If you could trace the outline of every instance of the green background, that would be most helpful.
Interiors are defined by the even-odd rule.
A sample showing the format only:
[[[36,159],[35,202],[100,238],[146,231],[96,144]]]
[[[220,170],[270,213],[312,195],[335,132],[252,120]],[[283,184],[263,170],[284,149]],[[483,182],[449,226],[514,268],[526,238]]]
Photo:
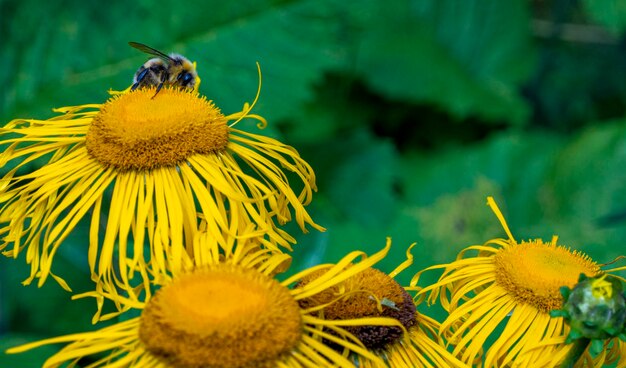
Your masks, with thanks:
[[[252,101],[257,87],[256,60],[263,71],[263,88],[255,112],[269,119],[269,127],[260,133],[254,124],[242,122],[237,128],[269,135],[295,147],[316,171],[319,191],[309,209],[315,220],[329,230],[304,235],[294,226],[286,227],[298,238],[292,270],[339,259],[355,248],[372,254],[384,246],[387,235],[393,238],[392,252],[378,267],[389,272],[404,259],[405,247],[416,241],[414,265],[398,278],[405,282],[417,271],[432,264],[452,261],[461,248],[505,235],[497,220],[485,204],[488,194],[496,198],[518,240],[559,235],[561,244],[586,252],[602,264],[625,252],[626,218],[626,39],[626,4],[619,0],[487,1],[476,0],[384,1],[172,1],[98,2],[70,1],[0,0],[0,120],[3,124],[14,118],[50,118],[54,107],[104,102],[109,89],[125,89],[146,56],[127,46],[127,41],[138,41],[167,52],[179,52],[198,62],[202,93],[228,113],[239,111],[244,101]],[[51,281],[41,288],[20,286],[30,271],[21,259],[0,259],[0,349],[36,339],[91,329],[94,300],[69,301],[71,296]],[[57,254],[54,270],[78,292],[89,290],[84,223]],[[15,356],[0,355],[0,367],[38,367],[57,347],[46,347]]]

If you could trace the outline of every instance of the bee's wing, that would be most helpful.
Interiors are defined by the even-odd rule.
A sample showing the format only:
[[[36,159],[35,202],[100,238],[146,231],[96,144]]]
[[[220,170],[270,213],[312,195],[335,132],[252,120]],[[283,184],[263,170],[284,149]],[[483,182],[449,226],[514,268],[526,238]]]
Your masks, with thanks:
[[[129,42],[128,44],[132,47],[137,49],[148,54],[156,56],[164,60],[164,61],[173,62],[174,60],[170,57],[164,53],[160,51],[141,43],[133,42]]]

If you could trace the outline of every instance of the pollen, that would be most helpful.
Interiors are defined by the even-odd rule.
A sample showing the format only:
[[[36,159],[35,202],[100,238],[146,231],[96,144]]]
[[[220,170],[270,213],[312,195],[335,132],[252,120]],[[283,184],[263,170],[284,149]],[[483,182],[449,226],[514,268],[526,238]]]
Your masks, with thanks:
[[[300,305],[304,308],[308,308],[330,303],[324,310],[324,318],[331,320],[343,320],[374,317],[388,317],[396,319],[407,329],[416,324],[416,308],[410,295],[390,276],[376,269],[368,268],[348,279],[341,285],[326,290],[314,296],[300,301]],[[361,326],[348,327],[344,328],[353,334],[369,349],[382,349],[389,344],[396,342],[402,337],[402,328],[394,326],[379,326],[365,324]],[[303,286],[320,276],[314,273],[307,278],[301,281],[299,285]],[[340,290],[344,292],[340,299]]]
[[[561,286],[573,287],[578,281],[579,275],[583,273],[591,278],[601,272],[599,266],[586,255],[552,243],[544,243],[540,238],[532,241],[524,242],[503,249],[494,256],[496,271],[496,283],[505,289],[519,302],[534,306],[539,310],[547,313],[552,310],[562,308],[562,297],[559,290]]]
[[[302,319],[298,304],[287,289],[275,280],[253,269],[246,269],[235,266],[222,264],[181,276],[157,292],[142,312],[139,335],[146,349],[172,366],[186,368],[198,368],[205,367],[230,368],[273,367],[278,359],[289,352],[299,343],[302,332]]]
[[[115,96],[105,103],[93,120],[86,137],[86,146],[89,154],[103,165],[125,170],[134,170],[151,169],[166,166],[174,166],[183,162],[191,155],[212,153],[224,150],[228,142],[228,128],[226,118],[214,104],[195,93],[175,88],[163,88],[157,95],[155,88],[146,88]]]

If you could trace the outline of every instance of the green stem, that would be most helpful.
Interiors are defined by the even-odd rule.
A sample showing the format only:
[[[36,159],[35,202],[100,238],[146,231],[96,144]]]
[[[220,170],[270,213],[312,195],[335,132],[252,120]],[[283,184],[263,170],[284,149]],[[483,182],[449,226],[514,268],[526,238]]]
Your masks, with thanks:
[[[592,340],[582,337],[578,339],[577,338],[573,344],[572,348],[569,352],[565,360],[561,364],[558,368],[573,368],[576,363],[580,359]]]

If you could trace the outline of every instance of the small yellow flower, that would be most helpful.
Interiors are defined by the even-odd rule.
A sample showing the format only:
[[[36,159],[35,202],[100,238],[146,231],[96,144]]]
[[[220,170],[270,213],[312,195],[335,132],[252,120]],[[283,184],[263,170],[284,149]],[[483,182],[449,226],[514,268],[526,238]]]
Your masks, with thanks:
[[[201,235],[194,242],[194,259],[186,258],[185,266],[179,272],[174,272],[155,294],[148,293],[144,301],[131,301],[115,295],[116,302],[140,311],[141,315],[99,330],[48,339],[9,349],[6,353],[19,353],[44,345],[59,343],[70,343],[46,361],[43,368],[75,367],[78,359],[89,355],[97,360],[90,367],[178,368],[187,367],[249,368],[270,367],[354,367],[347,357],[351,354],[361,355],[379,364],[384,363],[343,328],[350,326],[371,325],[396,325],[396,321],[386,318],[352,319],[337,321],[324,319],[316,315],[328,305],[303,308],[299,302],[323,293],[375,264],[386,256],[389,246],[369,257],[358,251],[352,252],[334,266],[324,266],[324,271],[319,274],[320,266],[298,273],[281,282],[273,277],[291,257],[283,253],[276,253],[258,246],[257,239],[241,241],[229,248],[222,248],[210,236]],[[289,286],[315,272],[319,277],[305,286],[293,289]],[[89,292],[93,295],[113,296]]]
[[[454,348],[453,353],[466,363],[471,364],[483,358],[483,367],[556,367],[563,361],[571,347],[564,342],[570,330],[562,318],[550,318],[550,311],[561,308],[563,300],[559,290],[561,286],[574,287],[581,273],[591,277],[603,272],[598,264],[585,255],[557,244],[557,236],[547,243],[539,239],[517,242],[510,231],[502,214],[493,199],[489,196],[488,204],[497,216],[509,239],[491,239],[483,245],[471,246],[460,252],[455,262],[431,267],[417,274],[412,283],[416,285],[422,272],[435,269],[444,269],[444,273],[436,283],[423,289],[420,293],[425,296],[429,292],[428,303],[435,303],[439,299],[442,306],[449,312],[449,316],[442,322],[440,332]],[[624,344],[613,340],[602,354],[593,359],[586,352],[586,360],[596,367],[612,362],[625,355]],[[472,252],[478,252],[475,256],[467,255]],[[494,340],[488,346],[487,340]]]
[[[132,293],[132,277],[139,273],[143,282],[180,268],[186,243],[189,248],[202,218],[207,221],[206,230],[221,243],[238,236],[261,236],[268,248],[289,247],[295,240],[277,226],[292,220],[292,210],[296,221],[304,232],[308,224],[321,231],[304,208],[316,189],[314,172],[294,149],[274,139],[233,128],[236,123],[245,118],[257,119],[261,128],[266,123],[262,117],[249,113],[254,105],[244,104],[242,111],[226,116],[210,101],[196,92],[164,87],[156,96],[153,88],[118,93],[105,103],[56,109],[61,114],[48,120],[20,119],[12,121],[0,130],[0,143],[6,147],[0,158],[0,166],[11,169],[0,181],[0,248],[6,256],[17,257],[24,250],[32,272],[26,284],[38,277],[40,287],[51,274],[67,291],[69,286],[51,271],[54,254],[84,216],[91,219],[88,259],[94,281],[116,285]],[[295,194],[283,169],[301,180],[301,193]],[[44,158],[47,164],[31,172],[23,173],[25,165]],[[241,235],[249,224],[255,224],[254,233]]]
[[[416,309],[416,303],[408,292],[415,289],[409,287],[404,288],[393,279],[396,275],[412,264],[413,257],[410,252],[411,246],[407,251],[407,260],[389,274],[370,267],[332,288],[300,301],[301,306],[309,308],[321,305],[328,305],[319,312],[320,317],[330,320],[345,320],[359,318],[385,317],[396,319],[400,326],[364,325],[345,328],[357,337],[368,349],[386,362],[386,366],[393,368],[410,367],[467,367],[446,350],[441,339],[437,335],[439,324],[429,317],[418,313]],[[358,367],[380,367],[379,362],[370,360],[363,356],[354,356]],[[322,270],[301,280],[299,286],[304,287],[319,277]],[[390,246],[389,238],[386,246]]]

